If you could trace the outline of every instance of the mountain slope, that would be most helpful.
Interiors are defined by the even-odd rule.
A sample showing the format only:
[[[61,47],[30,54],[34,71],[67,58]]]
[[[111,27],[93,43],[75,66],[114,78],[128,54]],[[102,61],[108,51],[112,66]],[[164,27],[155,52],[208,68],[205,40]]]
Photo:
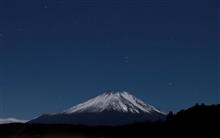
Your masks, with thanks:
[[[96,125],[119,125],[145,121],[153,121],[162,120],[165,118],[165,114],[161,112],[157,109],[151,105],[147,104],[128,93],[123,91],[107,92],[98,96],[87,101],[72,107],[68,109],[63,112],[54,114],[47,114],[40,116],[40,117],[30,121],[29,123],[33,123],[54,124],[73,124]]]
[[[28,120],[23,120],[12,118],[3,118],[5,119],[1,118],[0,119],[0,124],[4,124],[17,123],[26,123],[27,121]]]

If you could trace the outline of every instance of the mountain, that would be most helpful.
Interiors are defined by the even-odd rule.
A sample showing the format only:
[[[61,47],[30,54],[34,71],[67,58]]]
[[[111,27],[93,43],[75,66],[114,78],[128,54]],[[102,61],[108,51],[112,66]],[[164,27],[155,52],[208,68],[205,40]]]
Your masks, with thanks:
[[[26,123],[27,121],[28,120],[23,120],[12,118],[3,118],[5,119],[1,118],[0,119],[0,124],[4,124],[17,123]]]
[[[87,101],[72,107],[60,113],[50,114],[46,114],[39,117],[28,122],[28,123],[51,124],[73,124],[94,125],[121,125],[133,123],[138,122],[148,121],[153,122],[151,121],[165,120],[165,114],[149,104],[146,104],[132,95],[124,91],[109,91],[111,92],[106,92],[98,96]]]

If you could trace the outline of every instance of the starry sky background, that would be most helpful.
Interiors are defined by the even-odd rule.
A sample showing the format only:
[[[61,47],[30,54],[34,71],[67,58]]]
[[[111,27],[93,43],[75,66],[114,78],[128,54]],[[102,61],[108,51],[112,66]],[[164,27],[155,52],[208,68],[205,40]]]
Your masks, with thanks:
[[[184,108],[187,108],[197,103],[215,104],[220,102],[219,71],[219,4],[217,0],[186,0],[182,1],[172,0],[112,0],[108,1],[100,0],[0,0],[0,118],[9,117],[13,117],[25,119],[30,119],[43,113],[63,111],[65,109],[97,95],[107,90],[125,90],[146,102],[151,104],[166,112],[170,110],[177,111]]]

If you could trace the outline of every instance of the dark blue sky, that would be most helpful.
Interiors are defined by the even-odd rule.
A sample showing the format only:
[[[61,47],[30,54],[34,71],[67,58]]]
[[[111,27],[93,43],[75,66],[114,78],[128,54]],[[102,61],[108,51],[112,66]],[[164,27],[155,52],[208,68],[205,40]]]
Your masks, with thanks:
[[[79,103],[105,91],[110,89],[125,90],[133,94],[148,103],[154,105],[164,111],[177,110],[188,107],[196,103],[202,103],[211,104],[220,102],[219,85],[219,30],[219,3],[215,0],[186,0],[182,1],[172,0],[112,0],[110,1],[98,0],[2,0],[0,2],[0,117],[16,117],[26,119],[30,119],[46,112],[57,112]]]

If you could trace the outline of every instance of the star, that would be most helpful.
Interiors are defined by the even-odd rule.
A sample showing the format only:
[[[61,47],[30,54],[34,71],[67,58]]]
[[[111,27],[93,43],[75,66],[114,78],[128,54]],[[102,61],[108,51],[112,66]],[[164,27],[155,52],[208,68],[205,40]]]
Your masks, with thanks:
[[[46,9],[49,7],[45,4],[44,7]]]
[[[175,85],[174,84],[173,82],[169,82],[168,85],[169,86],[171,87]]]
[[[48,1],[47,0],[43,0],[43,2],[42,2],[45,9],[49,8],[48,7]]]

